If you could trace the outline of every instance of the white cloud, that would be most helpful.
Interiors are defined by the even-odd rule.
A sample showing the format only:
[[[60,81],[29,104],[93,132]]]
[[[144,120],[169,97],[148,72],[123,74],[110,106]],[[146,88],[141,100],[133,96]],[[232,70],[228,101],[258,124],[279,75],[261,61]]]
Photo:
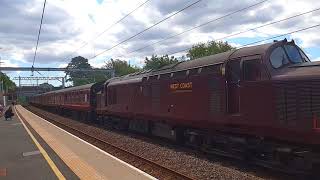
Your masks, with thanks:
[[[320,57],[319,57],[315,59],[312,59],[312,61],[320,61]]]
[[[91,43],[72,54],[76,49],[94,38],[104,30],[144,1],[120,0],[106,0],[99,4],[92,0],[69,0],[67,1],[48,1],[44,18],[43,30],[41,35],[36,65],[56,62],[61,67],[69,62],[71,57],[79,55],[89,58],[109,48],[149,26],[190,3],[183,0],[167,1],[150,1],[120,23]],[[291,16],[320,6],[320,1],[313,0],[297,1],[293,2],[288,0],[278,1],[269,1],[245,12],[236,14],[227,18],[207,25],[200,28],[136,53],[128,54],[133,50],[186,30],[192,27],[258,2],[253,0],[237,1],[228,2],[221,0],[214,1],[203,1],[193,7],[153,28],[128,42],[113,49],[96,58],[89,61],[95,67],[102,67],[105,60],[112,58],[121,58],[125,60],[131,60],[142,65],[145,57],[155,53],[163,54],[176,51],[200,42],[216,39],[275,20]],[[31,63],[33,56],[42,8],[43,0],[35,0],[24,2],[17,0],[1,0],[0,5],[0,17],[7,17],[0,20],[0,47],[9,47],[4,53],[0,49],[1,56],[18,61]],[[247,38],[264,37],[279,34],[320,23],[319,13],[314,13],[295,20],[291,20],[285,23],[277,24],[239,35],[231,38]],[[295,34],[292,37],[301,41],[304,48],[318,46],[320,45],[319,28]],[[239,42],[231,45],[240,46]]]
[[[61,63],[63,64],[59,64],[58,68],[63,68],[67,67],[68,64],[66,63]]]
[[[102,68],[105,64],[105,62],[101,62],[93,60],[89,60],[89,62],[93,68]]]
[[[1,66],[8,67],[18,67],[18,64],[17,63],[13,63],[9,60],[3,60],[2,58],[1,62]]]

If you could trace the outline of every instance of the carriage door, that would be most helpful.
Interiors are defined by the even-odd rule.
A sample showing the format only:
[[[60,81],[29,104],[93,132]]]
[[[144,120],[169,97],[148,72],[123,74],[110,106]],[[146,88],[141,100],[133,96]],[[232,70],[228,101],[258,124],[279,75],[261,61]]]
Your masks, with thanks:
[[[235,60],[230,60],[227,64],[226,68],[227,82],[227,100],[228,104],[227,107],[228,113],[232,114],[236,114],[240,112],[240,90],[241,70],[241,59],[233,59]]]

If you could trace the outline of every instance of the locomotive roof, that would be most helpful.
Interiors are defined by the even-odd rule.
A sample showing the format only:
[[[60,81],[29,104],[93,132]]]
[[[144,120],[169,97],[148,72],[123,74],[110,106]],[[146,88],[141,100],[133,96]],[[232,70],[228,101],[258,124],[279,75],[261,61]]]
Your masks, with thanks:
[[[264,55],[270,47],[277,43],[280,43],[284,41],[277,41],[279,42],[274,42],[265,44],[241,48],[217,54],[204,57],[192,60],[184,61],[164,66],[159,69],[155,70],[146,70],[119,77],[116,77],[109,80],[105,83],[111,83],[115,81],[122,81],[124,84],[127,80],[132,79],[139,77],[143,78],[142,77],[155,75],[168,73],[173,72],[181,71],[194,68],[207,66],[211,65],[224,63],[229,60],[235,59],[241,57],[249,56],[254,55]]]
[[[113,84],[124,83],[124,84],[141,81],[143,77],[174,72],[186,70],[201,67],[217,64],[225,63],[226,61],[236,59],[240,57],[255,55],[264,55],[270,47],[277,43],[288,42],[285,40],[283,41],[278,41],[270,43],[260,45],[245,47],[221,53],[192,60],[179,62],[175,64],[171,64],[166,66],[161,67],[160,69],[154,70],[145,70],[138,72],[119,77],[115,77],[110,79],[105,82],[105,84]],[[76,90],[87,89],[91,89],[94,83],[85,85],[74,87],[46,93],[44,94],[63,92]]]
[[[226,52],[216,54],[192,60],[186,61],[179,63],[170,70],[177,71],[189,69],[206,66],[210,65],[223,63],[229,60],[235,59],[241,57],[249,56],[254,55],[264,54],[275,42],[271,43],[254,46],[240,48],[240,49],[231,50]],[[159,71],[161,72],[161,68]]]
[[[192,60],[179,62],[175,64],[171,64],[166,66],[161,67],[160,69],[152,70],[145,70],[138,72],[119,77],[115,77],[107,80],[103,83],[112,85],[119,84],[124,84],[138,82],[142,81],[143,76],[144,77],[162,74],[186,70],[196,68],[217,64],[226,63],[224,62],[242,57],[257,55],[264,55],[268,50],[272,46],[278,43],[285,43],[288,41],[284,40],[282,41],[277,41],[270,43],[260,45],[245,47],[217,54],[196,59]],[[96,83],[89,84],[55,91],[52,91],[44,94],[64,92],[69,91],[87,89],[91,89]],[[102,87],[102,83],[98,85]]]

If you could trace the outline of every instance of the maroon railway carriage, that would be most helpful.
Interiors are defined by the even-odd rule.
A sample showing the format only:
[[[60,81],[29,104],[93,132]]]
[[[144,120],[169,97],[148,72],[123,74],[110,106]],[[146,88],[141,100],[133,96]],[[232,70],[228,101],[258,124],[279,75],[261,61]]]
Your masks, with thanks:
[[[30,103],[35,105],[58,113],[67,115],[72,116],[77,119],[85,119],[95,117],[94,115],[96,100],[96,88],[102,86],[103,83],[94,83],[96,84],[91,84],[64,89],[50,92],[35,96],[30,98]]]

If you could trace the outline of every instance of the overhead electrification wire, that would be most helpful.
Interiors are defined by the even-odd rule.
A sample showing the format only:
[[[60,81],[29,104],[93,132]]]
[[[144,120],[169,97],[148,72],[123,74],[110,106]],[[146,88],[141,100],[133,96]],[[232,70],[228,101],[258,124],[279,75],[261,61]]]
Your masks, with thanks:
[[[130,15],[136,11],[150,1],[152,0],[147,0],[141,4],[127,14],[109,26],[104,30],[101,32],[95,37],[89,41],[86,42],[70,54],[65,60],[69,59],[70,57],[81,49],[86,46],[90,43],[94,41],[108,31],[116,25],[118,24]]]
[[[270,40],[281,37],[289,35],[300,32],[312,29],[318,27],[320,27],[320,24],[318,24],[316,25],[311,26],[304,28],[300,29],[286,33],[282,34],[267,38],[261,40],[246,44],[237,48],[237,49],[245,47],[256,44],[258,44],[258,43]]]
[[[268,23],[252,28],[246,29],[246,30],[235,33],[225,36],[221,38],[214,39],[214,41],[218,41],[232,37],[238,35],[242,34],[259,29],[263,27],[264,27],[272,25],[289,20],[295,18],[308,14],[315,12],[320,10],[320,8],[318,8],[302,13],[282,19]],[[186,51],[190,49],[190,47],[174,52],[176,53],[172,53],[169,55],[175,54]]]
[[[91,59],[92,59],[102,54],[111,50],[112,49],[113,49],[118,46],[134,38],[147,31],[163,22],[180,13],[189,8],[203,0],[198,0],[190,4],[176,12],[168,16],[154,24],[145,29],[130,37],[124,40],[123,40],[110,48],[107,49],[90,58]]]
[[[320,27],[320,24],[315,25],[304,28],[300,29],[286,33],[274,36],[267,38],[257,41],[243,45],[235,49],[238,49],[252,45],[260,43],[266,41],[274,39],[285,36],[300,32],[312,29],[318,27]],[[169,56],[182,52],[186,51],[186,49],[182,50],[184,51],[177,51],[169,54]]]
[[[43,22],[44,12],[45,12],[46,0],[44,0],[43,8],[42,13],[40,24],[39,30],[38,33],[36,46],[34,55],[33,60],[32,67],[33,69],[34,65],[37,53],[38,46],[41,32]]]
[[[240,12],[245,11],[251,8],[259,5],[269,0],[264,0],[262,1],[261,1],[252,5],[246,7],[232,12],[217,18],[206,22],[191,28],[179,33],[175,34],[163,39],[150,44],[132,51],[127,54],[129,54],[139,51],[154,45],[165,41],[181,35],[186,33],[204,26],[214,22],[225,18],[233,15]]]

